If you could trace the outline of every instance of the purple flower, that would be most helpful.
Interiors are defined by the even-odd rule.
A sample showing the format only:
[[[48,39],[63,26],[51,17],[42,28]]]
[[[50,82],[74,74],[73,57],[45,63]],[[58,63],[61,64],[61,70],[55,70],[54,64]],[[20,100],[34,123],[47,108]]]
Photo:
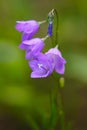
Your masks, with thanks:
[[[51,49],[46,53],[45,53],[48,58],[53,66],[56,72],[60,74],[64,74],[65,70],[65,67],[66,61],[62,56],[61,52],[56,48],[58,47],[56,47]]]
[[[30,68],[31,68],[33,72],[31,74],[31,78],[43,78],[48,76],[51,75],[54,70],[58,73],[60,74],[64,74],[66,61],[62,56],[61,52],[57,49],[57,47],[50,49],[49,51],[44,54],[42,53],[38,53],[37,57],[33,57],[35,58],[29,62]]]
[[[19,47],[24,50],[26,50],[26,59],[29,60],[33,59],[33,58],[37,57],[37,56],[42,50],[44,46],[44,43],[42,39],[38,38],[33,38],[35,39],[27,40],[23,41],[22,44],[21,43]]]
[[[39,28],[39,23],[37,21],[33,20],[28,20],[30,21],[17,21],[16,28],[18,31],[23,33],[22,38],[22,40],[27,40],[32,38],[34,34],[36,34],[38,32]]]
[[[46,55],[41,53],[39,53],[38,57],[36,59],[29,62],[30,68],[31,68],[33,72],[31,74],[31,78],[43,78],[48,76],[51,75],[52,71],[53,73],[53,67],[51,63],[48,59]]]

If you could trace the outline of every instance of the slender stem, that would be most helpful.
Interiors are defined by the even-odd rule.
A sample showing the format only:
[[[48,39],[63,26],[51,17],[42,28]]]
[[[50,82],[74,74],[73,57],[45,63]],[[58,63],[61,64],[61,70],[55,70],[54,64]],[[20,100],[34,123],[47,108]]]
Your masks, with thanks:
[[[50,100],[51,98],[51,112],[50,121],[50,125],[49,130],[54,130],[57,123],[58,118],[60,122],[60,127],[61,129],[59,130],[65,130],[65,124],[64,115],[62,98],[61,89],[63,88],[61,88],[57,78],[54,76],[53,76],[56,81],[57,81],[58,85],[59,86],[54,87],[54,93],[51,93]],[[58,45],[58,14],[56,10],[57,9],[52,9],[52,11],[50,11],[49,16],[50,20],[49,18],[49,23],[50,21],[53,22],[54,18],[54,13],[56,17],[56,25],[55,36],[50,37],[52,41],[52,45],[54,46],[55,45],[53,44]]]
[[[25,119],[29,124],[32,128],[34,130],[40,130],[40,129],[38,125],[32,117],[26,113],[23,113],[23,115]]]
[[[52,47],[56,46],[55,45],[54,37],[52,37],[54,36],[50,37],[52,43]]]
[[[64,117],[65,119],[64,114],[63,105],[63,101],[61,92],[61,88],[59,86],[58,89],[59,87],[58,94],[58,104],[59,112],[59,116],[60,122],[61,130],[65,130],[65,120]]]
[[[56,25],[55,38],[55,45],[59,44],[58,43],[58,26],[59,22],[57,10],[55,9],[54,8],[54,12],[56,16]]]
[[[44,41],[50,36],[48,35],[47,35],[43,38],[41,39]]]
[[[47,22],[47,20],[42,20],[44,21],[38,21],[39,26],[40,25]]]
[[[57,100],[57,96],[58,92],[57,94],[58,88],[56,86],[56,89],[52,90],[54,89],[51,89],[50,96],[50,101],[51,107],[50,116],[49,129],[50,130],[55,130],[56,124],[57,126],[58,114],[58,109]]]
[[[54,87],[55,91],[54,95],[55,93],[54,97],[56,101],[56,107],[58,108],[56,108],[58,111],[58,117],[60,125],[60,130],[65,130],[65,119],[63,107],[63,102],[62,93],[61,89],[62,90],[60,83],[59,81],[58,83],[58,79],[54,76],[56,75],[53,75],[54,78],[57,83],[57,87],[56,85],[55,88]]]

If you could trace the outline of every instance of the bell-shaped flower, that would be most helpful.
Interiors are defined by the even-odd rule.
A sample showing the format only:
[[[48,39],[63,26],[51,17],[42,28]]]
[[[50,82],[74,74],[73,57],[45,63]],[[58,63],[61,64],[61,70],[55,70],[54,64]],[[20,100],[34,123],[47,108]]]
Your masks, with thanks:
[[[44,41],[42,39],[38,38],[34,38],[30,40],[26,40],[21,43],[19,47],[20,48],[24,50],[26,50],[26,59],[29,60],[33,59],[33,58],[37,57],[38,53],[40,53],[44,47]]]
[[[53,71],[53,67],[51,63],[48,59],[46,55],[41,53],[40,52],[38,56],[35,60],[31,60],[29,63],[29,65],[33,72],[31,74],[31,78],[43,78],[48,76],[51,75]]]
[[[50,61],[55,71],[60,74],[64,74],[65,70],[65,67],[66,61],[62,56],[61,52],[57,49],[57,45],[55,48],[51,48],[48,52],[45,53],[48,58]]]
[[[18,31],[23,33],[22,37],[22,41],[31,39],[34,35],[38,32],[40,24],[39,26],[39,22],[38,22],[34,20],[30,20],[28,21],[19,21],[15,22],[18,24],[16,24],[16,28]]]

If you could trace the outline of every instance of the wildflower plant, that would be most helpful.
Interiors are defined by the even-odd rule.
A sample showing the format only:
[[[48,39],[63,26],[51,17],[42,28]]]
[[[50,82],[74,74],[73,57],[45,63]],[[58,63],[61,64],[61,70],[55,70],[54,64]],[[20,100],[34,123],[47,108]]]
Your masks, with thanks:
[[[62,103],[61,94],[61,90],[64,85],[64,78],[60,75],[63,75],[65,72],[65,66],[66,62],[65,57],[64,59],[60,50],[59,51],[58,34],[58,14],[56,10],[54,9],[52,9],[48,14],[47,20],[46,20],[39,22],[35,20],[21,21],[17,21],[16,25],[16,29],[20,32],[22,33],[22,40],[20,45],[19,46],[20,49],[25,50],[25,57],[28,61],[29,67],[30,67],[32,71],[30,76],[32,77],[30,78],[45,78],[51,75],[55,78],[58,83],[58,86],[53,88],[56,90],[54,95],[53,93],[50,98],[51,98],[51,108],[50,117],[46,120],[48,120],[45,127],[45,130],[55,130],[58,122],[59,121],[60,126],[60,130],[70,130],[69,126],[66,126],[65,124],[64,113]],[[43,38],[33,38],[34,35],[39,31],[40,27],[41,24],[48,24],[47,33],[47,35]],[[46,52],[43,53],[43,49],[45,48],[45,40],[48,39],[49,37],[52,41],[52,48],[51,48]],[[56,19],[56,28],[54,33],[54,31],[54,16]],[[54,72],[56,72],[59,76],[61,78],[57,79],[57,78]],[[36,127],[35,130],[40,130],[39,126]],[[33,124],[32,127],[34,128]]]

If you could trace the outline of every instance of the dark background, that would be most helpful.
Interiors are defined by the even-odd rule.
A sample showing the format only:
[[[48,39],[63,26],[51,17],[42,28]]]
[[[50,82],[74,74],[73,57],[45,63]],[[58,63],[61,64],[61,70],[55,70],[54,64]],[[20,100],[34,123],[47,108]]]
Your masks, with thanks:
[[[65,76],[64,74],[65,80],[65,86],[63,90],[64,106],[65,111],[66,115],[66,121],[72,121],[73,126],[73,130],[87,130],[87,0],[29,0],[0,0],[0,130],[29,130],[31,122],[29,118],[34,116],[36,120],[40,119],[37,113],[39,111],[48,117],[49,113],[49,94],[50,88],[53,88],[56,84],[51,76],[45,79],[31,79],[30,76],[31,71],[28,65],[28,61],[25,60],[25,52],[19,49],[18,47],[21,42],[21,34],[15,29],[16,21],[21,20],[27,20],[34,19],[39,21],[47,18],[47,14],[51,9],[56,8],[58,12],[59,16],[59,39],[58,39],[63,56],[67,60],[66,69]],[[40,31],[37,35],[40,37],[44,37],[46,35],[47,27],[46,25],[42,25]],[[50,45],[47,43],[47,47]]]

